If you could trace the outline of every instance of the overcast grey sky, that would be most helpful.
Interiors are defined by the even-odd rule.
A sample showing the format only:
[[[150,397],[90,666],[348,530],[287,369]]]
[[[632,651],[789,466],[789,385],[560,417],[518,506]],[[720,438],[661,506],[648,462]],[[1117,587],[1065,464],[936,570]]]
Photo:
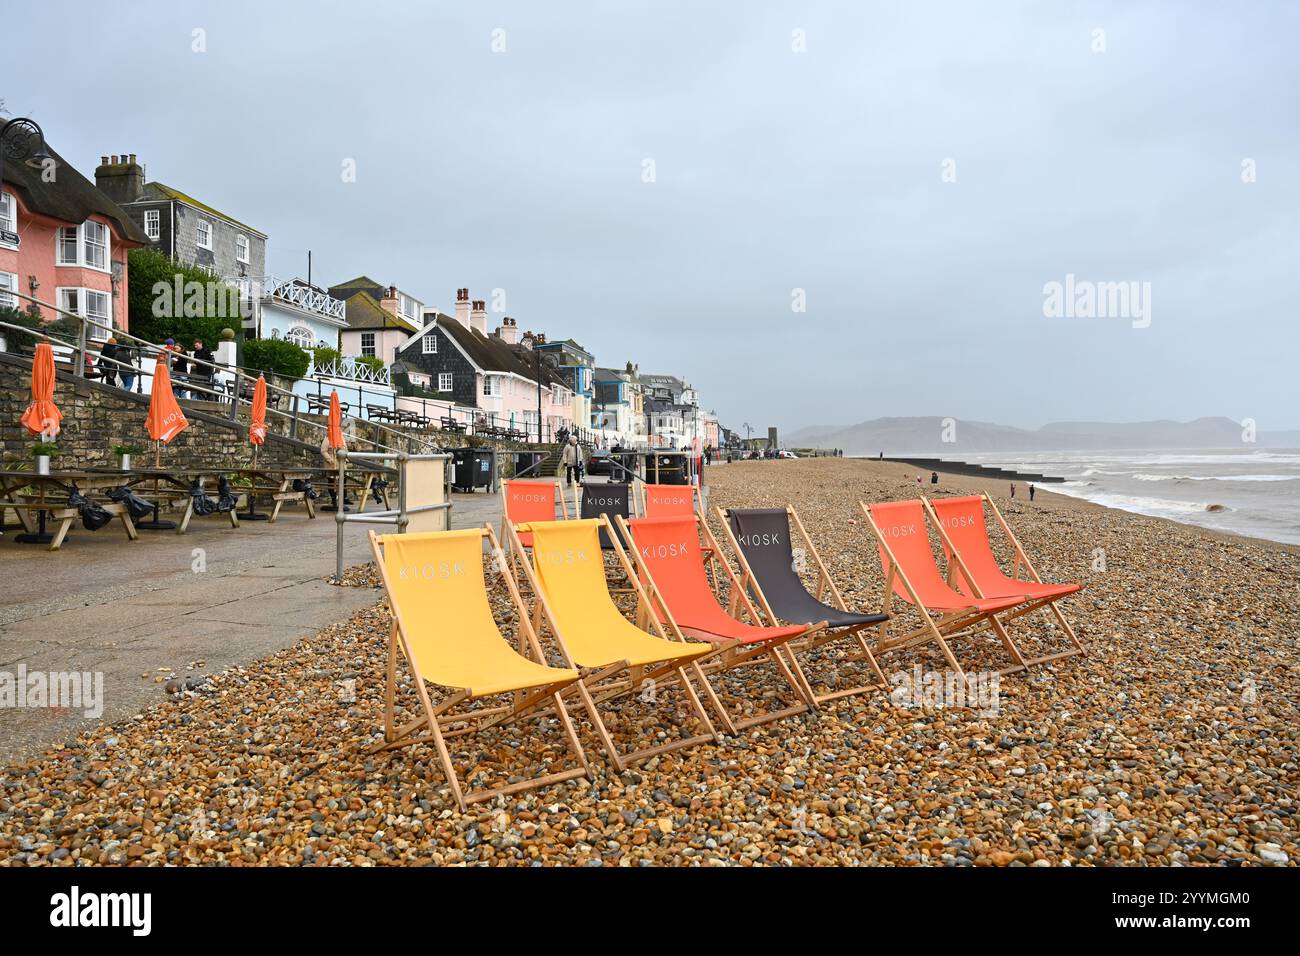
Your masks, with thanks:
[[[327,285],[365,272],[451,312],[459,285],[486,299],[499,287],[520,326],[578,340],[604,364],[686,375],[729,426],[845,424],[884,415],[940,415],[1032,426],[1059,419],[1127,420],[1225,415],[1255,418],[1262,430],[1300,426],[1296,387],[1300,204],[1300,7],[1286,2],[718,3],[185,3],[136,0],[129,4],[49,2],[11,9],[3,96],[12,115],[34,114],[57,149],[89,176],[101,154],[135,152],[157,178],[267,232],[272,271],[305,274],[306,249],[314,250],[314,279]],[[1045,318],[1043,287],[1072,273],[1081,280],[1151,282],[1149,328],[1122,318]],[[346,159],[356,160],[356,182],[342,181]],[[194,29],[205,30],[206,52],[194,53]],[[1242,182],[1244,160],[1253,160],[1256,182]]]

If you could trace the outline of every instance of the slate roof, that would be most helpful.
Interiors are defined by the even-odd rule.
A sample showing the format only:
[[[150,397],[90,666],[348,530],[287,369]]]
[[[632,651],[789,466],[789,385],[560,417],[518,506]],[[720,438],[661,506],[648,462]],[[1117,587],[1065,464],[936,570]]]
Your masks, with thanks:
[[[531,381],[537,381],[536,364],[532,350],[520,345],[510,345],[500,339],[467,327],[454,319],[440,315],[436,325],[460,347],[476,366],[488,373],[512,373]],[[567,381],[557,373],[551,363],[543,359],[541,364],[542,384],[569,387]],[[404,348],[410,347],[418,339],[413,338]]]
[[[57,162],[55,181],[49,182],[42,181],[42,171],[28,166],[22,161],[9,160],[4,163],[4,179],[21,198],[26,207],[36,213],[69,223],[80,224],[92,213],[97,213],[113,221],[120,238],[142,246],[150,241],[125,211],[46,143],[46,149]]]
[[[224,220],[236,226],[254,233],[263,239],[268,238],[266,234],[255,228],[207,204],[200,201],[177,189],[155,181],[145,183],[143,191],[144,195],[140,201],[179,201]]]

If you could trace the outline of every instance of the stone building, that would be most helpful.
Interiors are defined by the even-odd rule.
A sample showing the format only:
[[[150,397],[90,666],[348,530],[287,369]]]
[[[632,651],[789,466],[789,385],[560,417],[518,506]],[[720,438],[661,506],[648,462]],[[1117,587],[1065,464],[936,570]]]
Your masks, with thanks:
[[[152,245],[178,262],[198,265],[221,277],[260,277],[266,274],[266,234],[168,185],[146,181],[145,169],[134,154],[102,156],[94,175],[98,188],[128,213]]]

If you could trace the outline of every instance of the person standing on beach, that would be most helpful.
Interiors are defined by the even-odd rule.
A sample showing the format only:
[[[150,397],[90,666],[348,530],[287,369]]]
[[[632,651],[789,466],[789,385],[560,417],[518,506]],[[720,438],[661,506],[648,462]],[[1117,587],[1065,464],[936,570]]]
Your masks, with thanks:
[[[1014,482],[1010,482],[1010,496],[1013,500],[1015,498],[1016,490],[1016,486]]]
[[[1033,502],[1036,490],[1034,484],[1030,483],[1028,486],[1029,500]]]

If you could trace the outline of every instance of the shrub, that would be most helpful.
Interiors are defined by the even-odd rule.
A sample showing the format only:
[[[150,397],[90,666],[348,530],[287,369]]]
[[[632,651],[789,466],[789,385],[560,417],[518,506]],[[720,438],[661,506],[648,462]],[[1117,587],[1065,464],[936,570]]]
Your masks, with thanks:
[[[384,370],[385,364],[382,359],[376,356],[356,356],[355,362],[366,366],[377,372]]]
[[[261,339],[245,342],[243,346],[243,354],[239,364],[253,371],[269,375],[275,374],[294,379],[300,379],[305,375],[310,363],[310,358],[307,352],[292,342],[273,339]]]
[[[321,347],[312,350],[314,361],[316,367],[328,366],[337,363],[341,362],[341,355],[338,350],[330,347]]]
[[[220,341],[223,327],[240,328],[242,322],[237,293],[221,282],[219,277],[198,266],[177,263],[158,250],[146,248],[133,250],[128,254],[129,278],[127,301],[130,333],[154,343],[163,343],[169,336],[187,348],[196,338],[212,344]],[[186,290],[186,284],[200,283],[204,294],[196,296]],[[182,301],[176,303],[174,293],[177,275],[182,285]],[[160,282],[168,291],[154,291]]]

